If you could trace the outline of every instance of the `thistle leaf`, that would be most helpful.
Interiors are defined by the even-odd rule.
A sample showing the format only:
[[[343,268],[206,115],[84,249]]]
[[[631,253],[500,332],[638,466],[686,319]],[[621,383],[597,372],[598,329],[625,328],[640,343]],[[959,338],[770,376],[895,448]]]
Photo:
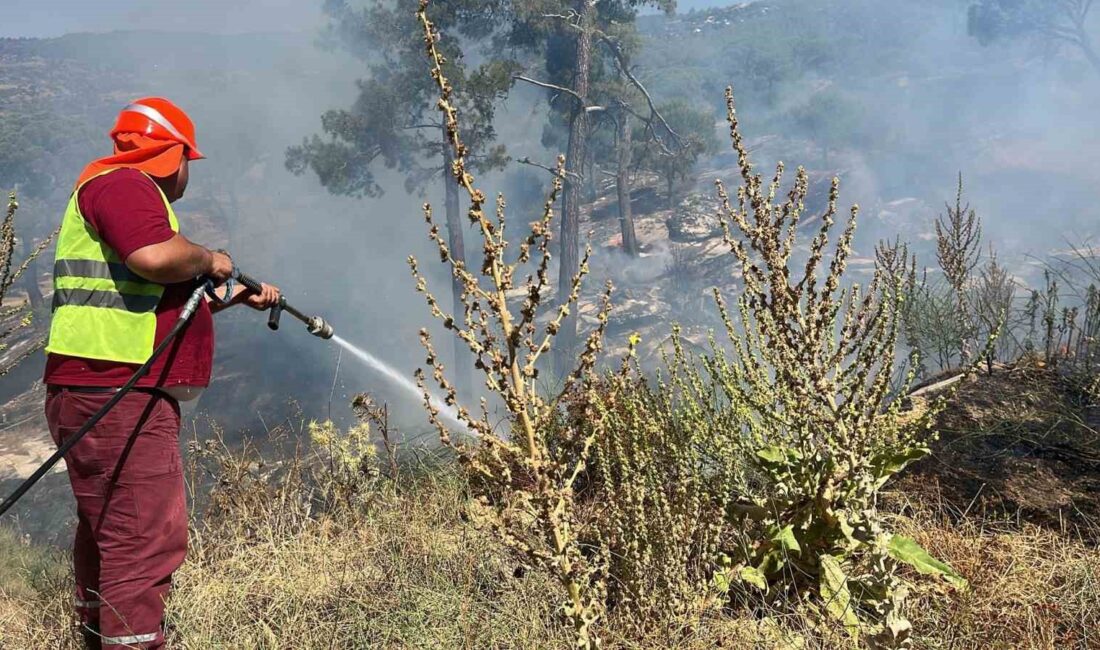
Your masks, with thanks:
[[[964,590],[968,587],[968,582],[950,566],[944,562],[933,557],[914,540],[901,535],[896,534],[891,537],[888,547],[889,555],[897,560],[913,567],[920,573],[928,575],[940,575],[957,589]]]
[[[892,450],[894,453],[880,455],[872,459],[871,466],[876,477],[875,485],[876,489],[881,487],[891,478],[912,462],[925,456],[930,452],[929,447],[919,445],[899,450]]]
[[[787,525],[778,531],[772,538],[785,552],[801,555],[801,548],[795,536],[793,525]]]

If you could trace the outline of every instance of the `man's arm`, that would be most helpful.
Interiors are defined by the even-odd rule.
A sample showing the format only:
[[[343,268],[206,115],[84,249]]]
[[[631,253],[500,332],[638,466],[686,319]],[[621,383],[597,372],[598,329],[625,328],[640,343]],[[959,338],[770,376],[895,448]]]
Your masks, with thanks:
[[[142,277],[150,281],[162,284],[183,282],[205,275],[219,283],[225,281],[231,275],[233,267],[232,261],[227,254],[212,251],[191,242],[181,235],[176,234],[168,240],[136,249],[125,260],[126,266]]]

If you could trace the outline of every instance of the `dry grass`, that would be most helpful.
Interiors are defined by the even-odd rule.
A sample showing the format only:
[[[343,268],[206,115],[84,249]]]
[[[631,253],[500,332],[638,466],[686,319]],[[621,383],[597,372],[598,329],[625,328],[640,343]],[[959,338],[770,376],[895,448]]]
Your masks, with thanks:
[[[512,564],[490,538],[464,525],[456,513],[461,512],[463,497],[456,480],[429,481],[401,497],[386,497],[350,526],[327,519],[309,522],[297,535],[276,537],[261,528],[249,542],[221,539],[214,530],[196,537],[187,567],[180,573],[168,615],[180,648],[422,648],[552,647],[561,642],[545,624],[552,601],[542,596],[556,589],[539,573],[514,580]]]
[[[433,459],[403,466],[398,484],[384,478],[364,482],[367,491],[350,500],[324,501],[328,465],[298,446],[304,430],[295,430],[283,449],[271,453],[285,462],[263,462],[254,448],[235,453],[220,445],[192,446],[199,466],[211,471],[216,491],[204,500],[206,515],[193,532],[188,561],[180,572],[167,610],[174,648],[562,648],[571,646],[574,630],[559,608],[566,595],[560,582],[466,518],[470,494],[450,459]],[[937,492],[926,484],[949,481],[941,458],[906,477],[880,503],[893,529],[914,539],[969,579],[969,591],[950,591],[937,581],[915,580],[906,611],[917,632],[914,649],[1100,649],[1100,536],[1083,517],[1066,511],[1064,526],[1039,525],[975,507],[961,513],[954,492]],[[613,611],[600,631],[605,647],[623,649],[660,648],[757,650],[798,648],[807,650],[849,647],[812,609],[780,603],[768,612],[711,608],[693,628],[647,629],[645,638],[630,618]],[[36,648],[79,649],[72,623],[66,554],[33,546],[0,528],[0,650]],[[1017,429],[1049,430],[1047,414],[1061,393],[1046,375],[1020,371],[978,379],[959,392],[947,419],[977,434],[997,430],[1014,402]],[[1022,399],[1033,392],[1042,398]]]
[[[989,649],[1100,648],[1100,551],[1094,546],[1027,523],[1020,527],[984,524],[972,519],[953,526],[946,517],[923,516],[903,521],[901,527],[937,556],[942,557],[969,578],[971,588],[964,594],[950,598],[934,590],[919,591],[911,604],[914,623],[928,634],[915,645],[920,648],[985,648]]]
[[[259,520],[247,526],[196,531],[188,562],[179,574],[168,612],[175,648],[569,648],[573,630],[555,609],[565,596],[559,583],[541,570],[523,570],[523,561],[485,532],[464,521],[465,490],[460,480],[441,469],[397,494],[384,494],[356,516],[302,518],[296,528],[264,526]],[[908,614],[921,634],[913,647],[944,649],[1100,648],[1100,550],[1087,543],[1029,525],[1014,527],[968,519],[955,523],[935,505],[909,504],[894,525],[969,577],[971,589],[963,594],[949,592],[932,581],[919,581]],[[72,631],[64,556],[31,547],[5,533],[0,538],[0,649],[80,648]],[[668,630],[656,637],[638,638],[609,619],[604,644],[611,648],[760,649],[841,647],[807,617],[755,617],[746,612],[712,612],[693,630]]]
[[[68,555],[30,545],[7,529],[0,528],[0,649],[53,648],[77,648],[75,637],[70,634],[72,622],[71,614],[72,592],[70,586],[70,572],[67,566]]]

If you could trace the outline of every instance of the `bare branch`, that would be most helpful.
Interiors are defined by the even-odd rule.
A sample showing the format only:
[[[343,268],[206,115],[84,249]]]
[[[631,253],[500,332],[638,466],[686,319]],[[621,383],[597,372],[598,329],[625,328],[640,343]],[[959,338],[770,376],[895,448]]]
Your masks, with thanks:
[[[606,45],[613,55],[620,73],[629,80],[634,87],[644,96],[651,113],[646,122],[646,126],[660,145],[664,148],[663,144],[652,127],[652,122],[655,117],[676,142],[677,146],[684,147],[682,139],[665,119],[656,106],[650,94],[643,84],[629,69],[620,43],[601,33],[598,38]],[[667,155],[671,153],[666,149]]]
[[[517,159],[516,162],[528,165],[542,169],[557,177],[559,173],[555,167],[551,167],[534,161],[527,157],[522,157],[524,158]],[[575,181],[580,179],[579,174],[567,170],[563,173],[568,177],[572,177]]]
[[[512,79],[526,82],[536,86],[552,90],[563,93],[569,94],[584,105],[585,103],[583,98],[573,90],[565,87],[550,83],[537,80],[521,75],[514,75]]]

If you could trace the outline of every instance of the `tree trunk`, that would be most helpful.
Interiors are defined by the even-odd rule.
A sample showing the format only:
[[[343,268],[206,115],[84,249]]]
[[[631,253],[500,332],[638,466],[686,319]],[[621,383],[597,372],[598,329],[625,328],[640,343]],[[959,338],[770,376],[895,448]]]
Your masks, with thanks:
[[[629,116],[625,111],[620,111],[617,122],[617,143],[618,149],[616,183],[618,207],[622,239],[623,250],[632,257],[637,257],[639,252],[632,213],[630,194],[629,169],[631,164],[632,146]]]
[[[670,174],[666,177],[667,187],[667,206],[670,211],[674,210],[675,206],[673,190],[675,182],[675,178]]]
[[[586,146],[588,134],[588,119],[586,110],[590,65],[593,24],[591,0],[578,0],[576,4],[580,27],[576,36],[576,49],[573,76],[573,90],[580,99],[573,102],[573,108],[570,114],[562,213],[558,297],[559,305],[567,300],[571,291],[573,278],[579,271],[579,233],[580,207]],[[573,369],[577,335],[576,308],[564,321],[555,343],[555,372],[562,377]]]
[[[442,129],[443,139],[444,163],[443,178],[445,189],[445,216],[448,235],[448,246],[454,260],[465,266],[464,238],[460,211],[459,188],[451,173],[453,159],[452,146],[447,137],[446,131]],[[457,337],[453,337],[454,362],[452,374],[459,397],[468,398],[472,396],[470,375],[471,371],[466,344]],[[464,304],[462,300],[463,284],[452,273],[452,312],[458,327],[464,324]]]
[[[43,305],[44,299],[38,284],[38,275],[37,260],[30,260],[22,278],[23,289],[27,292],[29,303],[32,309],[36,309]],[[34,247],[29,238],[23,238],[22,243],[22,259],[28,259]]]

